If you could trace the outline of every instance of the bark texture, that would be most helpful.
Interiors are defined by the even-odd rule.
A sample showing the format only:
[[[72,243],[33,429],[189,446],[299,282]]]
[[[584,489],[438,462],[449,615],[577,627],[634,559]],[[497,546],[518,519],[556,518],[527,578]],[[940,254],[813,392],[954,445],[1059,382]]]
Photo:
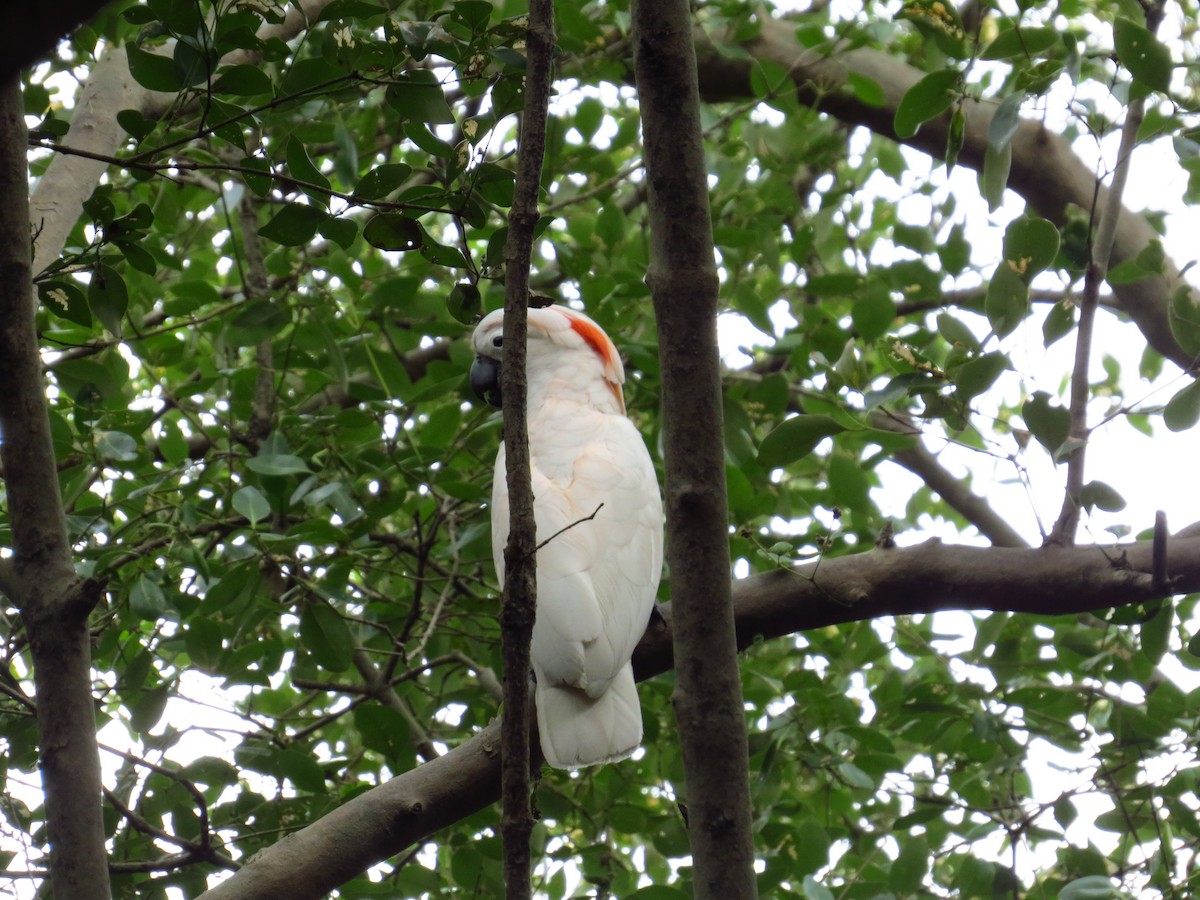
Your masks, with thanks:
[[[909,615],[956,609],[1021,612],[1042,615],[1067,615],[1142,602],[1162,596],[1154,581],[1154,541],[1118,545],[1029,548],[969,548],[932,541],[910,548],[876,549],[856,555],[822,560],[819,565],[777,570],[733,582],[738,647],[805,630],[892,615]],[[500,796],[499,725],[498,721],[449,752],[351,800],[333,812],[258,854],[225,882],[202,895],[205,900],[316,900],[347,879],[431,836],[434,832],[495,802]],[[1192,526],[1167,541],[1166,568],[1174,593],[1200,592],[1200,527]],[[633,659],[639,682],[673,667],[671,603],[643,638]]]
[[[58,42],[63,39],[107,5],[110,0],[59,0],[53,3],[29,2],[6,3],[0,16],[0,79],[7,81],[17,76],[21,69],[34,64],[50,53]]]
[[[692,851],[696,898],[735,900],[757,897],[750,804],[747,737],[731,600],[720,361],[717,339],[718,280],[714,254],[690,12],[687,0],[637,1],[631,7],[636,79],[642,120],[651,243],[648,282],[653,298],[659,338],[665,466],[666,548],[675,616],[674,645],[677,679],[673,696],[685,773],[689,840]]]
[[[0,408],[0,457],[5,475],[7,501],[13,529],[11,566],[5,573],[4,586],[26,625],[33,662],[53,893],[58,900],[105,900],[109,895],[105,838],[101,812],[101,781],[93,705],[88,615],[100,592],[95,584],[80,581],[75,575],[57,475],[35,325],[32,292],[25,127],[20,83],[14,76],[0,86],[0,207],[8,212],[0,221]]]
[[[555,44],[552,0],[531,0],[527,33],[525,103],[521,121],[516,179],[505,258],[506,262],[502,381],[506,473],[510,508],[509,538],[504,552],[505,577],[500,620],[504,663],[504,718],[502,730],[503,790],[502,830],[506,895],[511,900],[521,900],[532,896],[530,842],[534,822],[530,785],[531,657],[530,648],[536,608],[536,535],[527,414],[526,342],[530,267],[534,232],[538,219],[538,199],[545,148],[551,62]]]

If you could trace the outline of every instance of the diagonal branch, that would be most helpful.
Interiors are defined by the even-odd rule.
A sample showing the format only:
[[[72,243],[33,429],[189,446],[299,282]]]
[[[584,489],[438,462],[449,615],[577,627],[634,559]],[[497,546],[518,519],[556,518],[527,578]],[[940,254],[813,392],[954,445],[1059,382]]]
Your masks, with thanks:
[[[953,609],[1005,611],[1047,615],[1072,615],[1101,608],[1140,603],[1163,596],[1156,586],[1153,540],[1120,545],[1043,548],[977,548],[945,545],[935,540],[914,547],[874,550],[849,556],[822,559],[819,570],[813,565],[755,575],[732,584],[738,644],[742,649],[769,638],[887,615],[913,615]],[[320,820],[259,853],[231,878],[202,895],[203,900],[315,900],[359,873],[495,802],[500,797],[499,724],[495,722],[447,753],[349,801]],[[1180,593],[1200,591],[1200,527],[1191,526],[1168,541],[1166,567],[1172,578],[1171,590]],[[672,669],[672,608],[668,603],[643,638],[633,659],[639,681]]]
[[[860,125],[897,142],[893,126],[895,111],[902,97],[925,73],[880,50],[862,47],[840,50],[830,55],[799,45],[793,23],[762,16],[760,34],[740,45],[741,57],[724,56],[702,35],[697,41],[701,97],[712,103],[754,97],[750,76],[756,60],[771,61],[789,69],[802,100],[848,124]],[[1072,206],[1087,211],[1108,203],[1109,188],[1096,192],[1094,171],[1075,154],[1069,142],[1034,120],[1022,119],[1012,140],[1013,160],[1008,186],[1039,214],[1061,226]],[[1117,304],[1133,321],[1154,349],[1186,370],[1195,371],[1198,362],[1177,342],[1169,323],[1170,296],[1186,284],[1173,262],[1167,259],[1165,274],[1111,287]],[[988,142],[988,130],[998,105],[994,101],[963,100],[966,123],[958,163],[981,170]],[[1123,209],[1116,226],[1110,266],[1135,257],[1159,236],[1146,217]],[[916,135],[901,142],[939,159],[944,156],[950,119],[945,116],[924,123]],[[857,98],[847,85],[851,74],[877,83],[884,97],[880,105],[871,105]]]

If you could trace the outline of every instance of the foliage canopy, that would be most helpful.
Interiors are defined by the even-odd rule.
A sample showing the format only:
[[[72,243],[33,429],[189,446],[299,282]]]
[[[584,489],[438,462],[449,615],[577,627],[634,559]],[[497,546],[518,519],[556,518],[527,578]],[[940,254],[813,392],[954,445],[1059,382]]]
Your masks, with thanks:
[[[516,114],[522,108],[522,7],[518,2],[314,0],[286,9],[268,2],[115,2],[27,75],[36,289],[57,466],[79,573],[108,586],[91,625],[115,894],[195,897],[264,847],[482,730],[498,712],[500,651],[485,504],[500,422],[465,390],[470,323],[501,303]],[[1094,232],[1092,154],[1110,166],[1128,105],[1146,98],[1138,141],[1179,174],[1187,207],[1200,205],[1200,132],[1194,0],[1159,7],[1104,0],[904,5],[864,1],[787,13],[736,2],[699,3],[696,14],[715,237],[729,327],[756,328],[750,354],[729,354],[724,411],[732,554],[740,577],[833,559],[930,530],[976,544],[1032,544],[1080,442],[1072,428],[1069,361]],[[1070,616],[989,612],[866,619],[841,606],[837,624],[751,645],[742,659],[762,897],[1184,896],[1195,890],[1199,697],[1177,674],[1198,667],[1193,594],[1162,600],[1131,594],[1129,604]],[[646,203],[626,4],[558,4],[558,94],[552,105],[533,292],[580,304],[613,335],[628,363],[627,404],[652,449],[659,446],[657,339],[647,289]],[[547,896],[689,897],[685,800],[666,672],[642,683],[646,752],[636,760],[538,783],[538,889]],[[1164,218],[1151,210],[1119,222],[1086,386],[1092,443],[1196,427],[1200,392],[1187,372],[1200,350],[1197,297],[1164,247]],[[497,812],[486,807],[338,888],[342,897],[500,896]],[[0,723],[8,773],[0,846],[12,872],[38,870],[45,842],[27,640],[13,597],[5,607]],[[1128,533],[1119,472],[1086,479],[1077,497],[1092,537]],[[82,150],[81,121],[120,129],[110,148]],[[116,85],[82,103],[81,90],[116,72]],[[951,584],[971,610],[979,586]],[[0,545],[12,545],[8,508],[0,516]],[[1087,594],[1083,580],[1062,586],[1065,599]],[[970,461],[965,477],[935,454]]]

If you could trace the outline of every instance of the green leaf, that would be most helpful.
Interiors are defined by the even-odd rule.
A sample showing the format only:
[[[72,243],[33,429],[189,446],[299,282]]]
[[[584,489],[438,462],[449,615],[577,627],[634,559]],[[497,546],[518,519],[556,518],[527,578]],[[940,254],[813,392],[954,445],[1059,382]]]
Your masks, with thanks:
[[[354,196],[364,200],[376,200],[381,199],[398,189],[407,182],[413,172],[411,166],[401,163],[390,163],[378,166],[367,172],[355,186],[352,192]]]
[[[1119,493],[1109,485],[1100,481],[1091,481],[1081,489],[1080,502],[1084,509],[1089,510],[1095,508],[1110,512],[1116,512],[1125,508],[1126,503]]]
[[[847,83],[858,100],[871,106],[880,107],[886,105],[886,96],[881,86],[873,79],[858,72],[848,71],[846,75]]]
[[[1122,892],[1113,886],[1111,879],[1107,876],[1089,875],[1074,880],[1065,885],[1058,893],[1058,900],[1113,900],[1124,896]]]
[[[472,324],[478,319],[482,309],[482,298],[478,286],[469,282],[459,282],[452,290],[447,300],[447,306],[450,313],[456,320],[465,324]]]
[[[1006,229],[1004,240],[1004,258],[1010,268],[1028,284],[1037,273],[1049,267],[1057,256],[1061,238],[1058,229],[1047,220],[1026,215],[1013,220]]]
[[[270,503],[262,493],[255,486],[245,486],[234,493],[232,500],[233,508],[253,525],[270,515]]]
[[[93,433],[96,440],[96,449],[99,456],[103,459],[113,461],[127,462],[137,459],[137,441],[131,435],[117,431],[97,431]]]
[[[259,67],[247,63],[223,67],[219,70],[212,87],[213,93],[223,93],[238,96],[252,96],[272,93],[273,87],[270,77]]]
[[[293,136],[288,142],[286,152],[288,171],[297,181],[302,182],[301,188],[309,198],[324,206],[328,205],[330,182],[317,168],[311,160],[304,144]],[[316,185],[315,189],[308,185]]]
[[[952,171],[957,162],[965,142],[966,116],[962,104],[956,105],[952,114],[947,136],[947,144],[944,161],[948,172]]]
[[[324,773],[319,763],[310,756],[295,749],[288,748],[279,751],[276,757],[278,773],[288,780],[299,790],[317,794],[325,793],[326,787]]]
[[[370,244],[381,250],[407,251],[422,247],[423,231],[417,221],[409,217],[395,213],[380,213],[371,218],[363,229],[363,237]]]
[[[1012,267],[1007,260],[1002,260],[998,265],[989,283],[985,301],[985,312],[993,330],[997,335],[1002,337],[1012,332],[1025,318],[1029,310],[1029,289],[1027,283]]]
[[[130,726],[133,731],[144,735],[153,729],[161,719],[171,694],[171,685],[163,684],[142,693],[130,706]]]
[[[795,851],[794,874],[809,874],[819,870],[828,864],[830,842],[827,832],[815,818],[809,817],[804,819],[795,826]],[[788,544],[788,553],[794,553],[794,549]]]
[[[1023,404],[1021,415],[1027,427],[1036,440],[1055,457],[1069,436],[1070,420],[1069,410],[1055,403],[1047,392],[1038,391]]]
[[[1148,87],[1165,93],[1169,92],[1173,65],[1170,51],[1150,30],[1126,18],[1118,17],[1114,25],[1114,42],[1117,58],[1136,79]]]
[[[995,151],[1001,151],[1010,146],[1012,137],[1016,134],[1020,123],[1019,111],[1026,96],[1021,93],[1006,96],[997,107],[988,126],[988,147]]]
[[[323,668],[336,672],[345,671],[351,667],[354,641],[346,621],[328,605],[321,603],[308,603],[301,616],[300,629],[301,642]]]
[[[856,788],[864,790],[874,790],[876,786],[876,781],[860,767],[850,762],[842,762],[837,767],[838,771],[848,784]]]
[[[1048,347],[1071,331],[1075,326],[1076,321],[1074,304],[1067,299],[1053,304],[1043,323],[1043,338],[1044,346]]]
[[[410,81],[390,85],[387,91],[387,101],[401,116],[418,122],[436,125],[455,123],[455,118],[447,103],[441,86],[433,73],[421,70],[410,70]]]
[[[1139,627],[1141,653],[1152,665],[1157,666],[1161,661],[1170,647],[1170,639],[1174,629],[1175,619],[1175,609],[1173,601],[1168,598],[1162,604],[1154,615]]]
[[[910,88],[898,104],[894,118],[893,127],[897,136],[902,139],[915,136],[921,124],[940,115],[950,108],[958,91],[961,74],[957,69],[945,69],[928,74]]]
[[[330,215],[326,215],[318,227],[318,233],[337,244],[344,250],[349,249],[357,237],[358,233],[358,225],[353,219]]]
[[[125,48],[128,58],[130,73],[137,82],[149,90],[167,93],[177,93],[185,87],[183,80],[172,59],[158,54],[145,51],[133,44],[126,44]]]
[[[821,440],[846,430],[842,425],[827,415],[800,414],[786,419],[763,439],[759,448],[758,461],[765,468],[780,468],[798,460],[811,453]]]
[[[311,472],[304,460],[294,455],[283,453],[262,453],[248,460],[246,464],[248,468],[260,474],[272,476],[284,476],[296,474],[310,474]]]
[[[1014,58],[1024,58],[1029,59],[1042,55],[1061,42],[1060,32],[1054,28],[1035,28],[1015,26],[999,35],[980,53],[983,60],[998,60]]]
[[[193,662],[202,669],[212,670],[219,664],[223,651],[223,634],[220,625],[211,619],[201,616],[188,623],[184,636],[185,647]]]
[[[299,203],[292,203],[285,206],[268,222],[259,228],[260,236],[284,246],[297,246],[307,243],[313,239],[319,226],[326,220],[322,210],[316,207]]]
[[[983,195],[988,204],[989,212],[994,212],[1002,203],[1010,172],[1012,159],[1011,141],[1000,149],[993,148],[990,143],[985,152],[984,164],[981,177]]]
[[[44,305],[59,317],[90,328],[92,321],[92,317],[85,294],[75,283],[63,280],[50,280],[37,283],[39,298]]]
[[[1173,335],[1183,348],[1191,355],[1200,357],[1200,305],[1194,300],[1191,287],[1183,283],[1172,292],[1168,320]]]
[[[147,118],[139,111],[134,109],[126,109],[118,112],[116,117],[119,125],[136,140],[140,141],[152,132],[156,126],[157,122]]]
[[[936,321],[938,331],[947,342],[953,347],[959,347],[973,351],[977,351],[980,347],[979,342],[974,333],[964,322],[949,313],[943,312],[938,314]]]
[[[333,0],[318,14],[317,21],[328,21],[340,19],[367,19],[387,13],[387,7],[364,0]]]
[[[131,611],[142,619],[148,621],[155,621],[161,618],[167,610],[167,604],[165,594],[157,582],[146,575],[140,575],[130,589],[129,599]]]
[[[903,842],[899,856],[892,864],[889,873],[889,887],[898,894],[917,894],[921,889],[930,866],[930,854],[928,842],[924,835],[920,835]]]
[[[1200,419],[1200,381],[1193,381],[1173,396],[1167,403],[1163,411],[1164,422],[1171,431],[1179,432],[1192,428]]]
[[[954,380],[957,387],[957,395],[964,402],[976,396],[989,388],[1003,372],[1011,368],[1011,362],[1007,356],[998,352],[991,352],[964,363]]]
[[[885,334],[895,319],[896,315],[896,305],[884,286],[880,284],[877,289],[867,289],[851,308],[851,316],[855,329],[863,341],[873,341]]]
[[[118,272],[106,265],[100,265],[93,272],[88,291],[88,304],[92,312],[113,336],[120,337],[123,333],[123,318],[128,306],[128,293],[124,280]]]
[[[811,875],[806,875],[803,880],[803,891],[808,900],[835,900],[835,895],[829,889],[822,885]]]

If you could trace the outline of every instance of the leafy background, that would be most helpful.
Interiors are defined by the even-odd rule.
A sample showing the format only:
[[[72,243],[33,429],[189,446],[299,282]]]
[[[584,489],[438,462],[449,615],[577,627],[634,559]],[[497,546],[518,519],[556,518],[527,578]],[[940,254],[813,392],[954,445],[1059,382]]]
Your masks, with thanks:
[[[522,65],[520,3],[333,0],[289,41],[263,35],[285,10],[267,3],[115,2],[27,77],[34,178],[61,156],[78,86],[109,47],[124,47],[131,76],[152,98],[116,114],[122,144],[61,250],[36,276],[55,448],[79,572],[107,579],[107,602],[94,618],[95,685],[110,797],[108,821],[118,896],[198,896],[219,873],[361,792],[468,738],[498,712],[499,643],[485,504],[500,422],[465,390],[470,323],[499,304]],[[1184,203],[1200,202],[1193,3],[1174,4],[1161,42],[1134,4],[1077,0],[952,10],[940,3],[814,5],[789,22],[798,45],[819,56],[872,49],[926,73],[875,134],[800,101],[786,67],[749,51],[772,11],[737,3],[700,3],[696,20],[727,57],[750,61],[749,84],[706,89],[713,211],[729,328],[752,326],[755,347],[728,371],[725,397],[731,538],[738,575],[869,548],[886,528],[979,539],[985,528],[922,484],[898,505],[888,461],[919,446],[888,427],[917,418],[931,448],[950,445],[973,465],[958,482],[990,496],[993,472],[1058,499],[1060,478],[1047,461],[1066,450],[1065,368],[1034,375],[1029,356],[1073,334],[1088,217],[1016,216],[1000,238],[966,213],[965,190],[1000,208],[1020,114],[1040,117],[1091,154],[1114,129],[1130,94],[1154,92],[1143,135],[1190,174]],[[1185,896],[1195,887],[1197,699],[1159,666],[1200,667],[1189,641],[1195,597],[1065,618],[1000,613],[858,622],[755,645],[743,660],[763,897],[1027,897]],[[627,361],[629,406],[651,449],[658,448],[656,336],[646,286],[645,200],[625,4],[559,4],[559,94],[552,108],[535,292],[583,305],[615,337]],[[539,781],[539,890],[549,896],[686,897],[690,892],[681,761],[673,733],[670,673],[642,684],[646,750],[636,761]],[[13,873],[36,869],[45,845],[26,641],[14,609],[5,609],[0,728],[8,768],[0,845]],[[501,870],[495,811],[489,808],[341,888],[340,896],[499,896]],[[1138,349],[1103,354],[1091,409],[1147,434],[1189,430],[1200,416],[1200,392],[1129,326],[1105,333]],[[947,191],[943,175],[963,150],[968,98],[998,101],[978,184]],[[946,112],[949,138],[931,166],[892,139],[919,135]],[[1123,524],[1121,486],[1093,483],[1094,533]],[[1167,270],[1162,245],[1151,244],[1112,273],[1130,284]],[[856,72],[841,94],[883,109],[884,85]],[[1187,353],[1198,344],[1185,290],[1174,336]],[[1015,532],[1037,540],[1026,508]],[[1049,754],[1054,780],[1031,782]]]

